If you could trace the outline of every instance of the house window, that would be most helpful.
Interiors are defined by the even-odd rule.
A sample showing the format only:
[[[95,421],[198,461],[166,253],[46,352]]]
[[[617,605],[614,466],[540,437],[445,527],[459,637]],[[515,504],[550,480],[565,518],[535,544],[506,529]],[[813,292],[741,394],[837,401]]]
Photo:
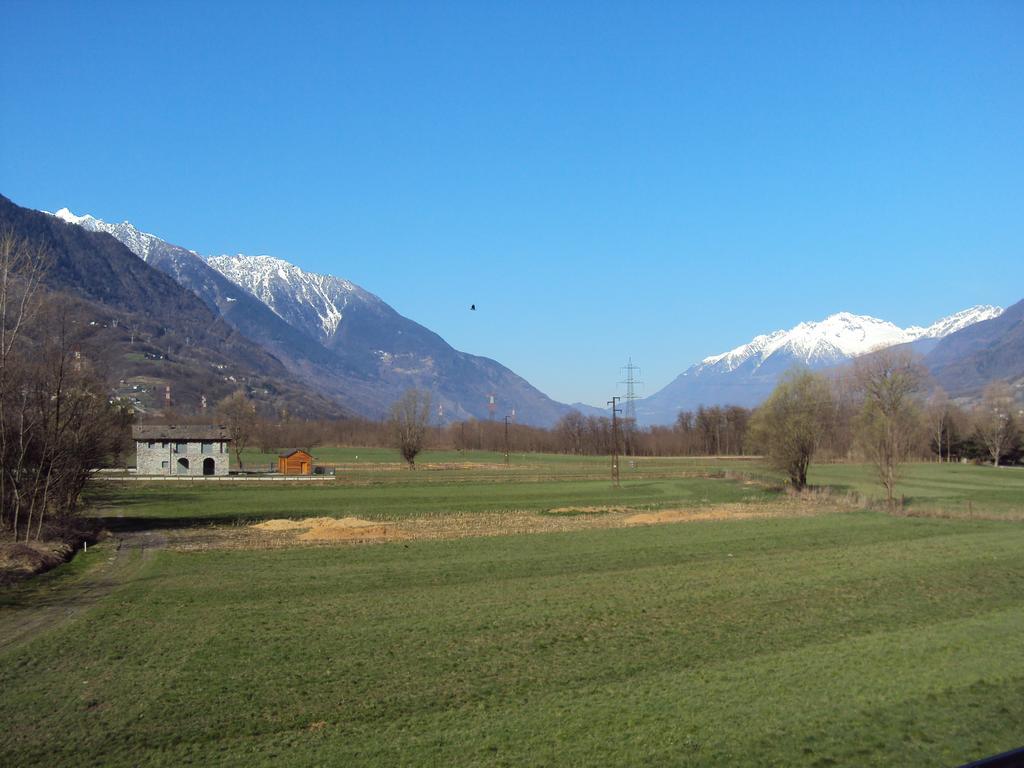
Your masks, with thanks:
[[[177,453],[187,453],[188,442],[176,442],[174,452]]]
[[[151,449],[154,448],[155,444],[155,441],[148,441],[147,446],[147,447]]]
[[[166,449],[168,446],[168,442],[166,441],[162,441],[160,446],[162,449]]]
[[[164,469],[168,469],[170,465],[169,466],[169,461],[164,460],[166,461],[161,461],[161,468]]]
[[[201,444],[201,454],[213,454],[213,441],[207,441],[203,440]]]

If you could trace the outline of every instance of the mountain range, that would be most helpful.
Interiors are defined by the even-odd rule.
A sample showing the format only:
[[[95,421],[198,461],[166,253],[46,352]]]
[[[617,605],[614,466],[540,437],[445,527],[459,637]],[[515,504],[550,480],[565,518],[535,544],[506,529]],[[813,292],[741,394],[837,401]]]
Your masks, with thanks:
[[[493,414],[499,419],[511,413],[520,424],[551,425],[572,408],[552,400],[515,373],[491,359],[457,351],[435,333],[396,312],[379,297],[342,278],[308,272],[284,260],[265,255],[205,257],[141,231],[128,222],[112,224],[89,215],[76,215],[64,207],[52,216],[89,231],[110,234],[142,260],[171,277],[192,292],[240,332],[278,358],[288,370],[318,392],[354,412],[376,419],[386,414],[390,404],[410,387],[430,390],[439,421],[447,422],[472,417],[486,419]]]
[[[139,230],[128,222],[112,224],[89,215],[77,216],[65,208],[51,215],[20,208],[0,196],[0,224],[13,222],[34,236],[44,232],[48,249],[64,253],[52,275],[55,288],[78,295],[115,324],[117,307],[130,309],[122,321],[132,325],[147,352],[143,363],[134,349],[123,358],[133,361],[120,381],[175,382],[177,391],[192,399],[244,383],[279,406],[306,414],[384,416],[390,404],[410,385],[432,391],[439,421],[490,417],[493,398],[497,419],[513,412],[521,423],[549,426],[574,407],[595,415],[600,409],[557,403],[496,361],[455,350],[435,333],[398,313],[379,297],[341,277],[312,273],[275,256],[224,255],[207,257]],[[656,393],[634,404],[640,424],[671,424],[679,411],[705,405],[755,406],[765,399],[785,371],[797,365],[817,370],[839,366],[874,350],[895,346],[909,348],[921,357],[937,382],[955,397],[977,397],[987,383],[997,378],[1024,382],[1024,301],[1007,309],[984,305],[957,312],[926,326],[901,327],[884,320],[846,312],[761,335],[731,350],[704,358]],[[150,358],[162,347],[177,367]],[[152,397],[147,406],[161,406]]]
[[[947,355],[939,349],[942,342],[981,324],[998,319],[1004,314],[1002,308],[984,305],[970,308],[940,319],[927,327],[915,326],[901,328],[890,322],[872,317],[842,312],[831,315],[820,322],[803,322],[792,328],[756,336],[750,342],[723,353],[707,357],[687,369],[668,385],[649,397],[638,401],[635,406],[638,420],[641,424],[670,423],[680,410],[691,410],[701,405],[725,405],[756,406],[767,397],[785,372],[795,366],[818,370],[834,367],[848,362],[861,355],[883,348],[905,346],[928,361],[930,355]]]

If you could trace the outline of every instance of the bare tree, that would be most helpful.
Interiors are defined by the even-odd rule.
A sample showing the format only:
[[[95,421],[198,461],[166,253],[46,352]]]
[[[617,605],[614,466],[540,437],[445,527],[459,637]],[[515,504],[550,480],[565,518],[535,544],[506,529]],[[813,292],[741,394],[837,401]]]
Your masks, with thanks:
[[[823,377],[805,370],[789,372],[776,387],[769,398],[754,414],[752,428],[755,444],[760,446],[772,466],[786,473],[795,489],[800,490],[807,486],[807,474],[810,463],[826,432],[833,405],[829,381]]]
[[[217,409],[222,418],[230,436],[239,470],[243,469],[242,453],[249,443],[256,429],[257,420],[254,403],[249,399],[243,391],[237,391],[220,402]]]
[[[991,456],[995,467],[1000,466],[1000,457],[1013,447],[1018,437],[1018,428],[1013,414],[1014,408],[1014,397],[1012,389],[1004,382],[995,382],[987,387],[983,395],[982,403],[977,413],[976,424],[976,432]]]
[[[89,476],[112,450],[121,435],[103,383],[94,373],[82,346],[81,327],[69,313],[69,303],[54,295],[42,303],[41,280],[46,266],[43,253],[27,242],[6,235],[0,236],[0,457],[0,528],[20,539],[41,538],[45,529],[66,530],[76,513],[80,494]]]
[[[32,399],[28,406],[34,433],[28,437],[32,447],[23,463],[26,507],[26,539],[35,523],[35,538],[41,538],[44,520],[56,518],[65,523],[76,514],[79,497],[89,477],[103,462],[123,438],[127,425],[119,422],[117,409],[108,401],[106,388],[81,349],[73,318],[69,316],[67,306],[59,300],[47,304],[40,324],[47,332],[34,353],[37,363],[30,369],[29,390]]]
[[[910,354],[897,351],[884,350],[859,358],[854,365],[854,372],[862,400],[862,405],[857,424],[858,441],[868,457],[875,465],[879,479],[886,492],[887,506],[891,513],[895,509],[895,490],[901,464],[906,460],[918,437],[919,422],[916,395],[921,389],[926,373]]]
[[[28,366],[31,356],[27,354],[25,332],[40,308],[39,292],[48,261],[46,253],[7,229],[0,233],[0,529],[11,525],[16,537],[22,500],[21,487],[21,468],[30,448],[26,420],[30,421],[28,387]]]
[[[559,420],[554,429],[559,438],[559,447],[562,452],[577,455],[583,453],[583,437],[585,429],[585,419],[579,410],[572,409]]]
[[[410,469],[415,469],[415,459],[424,446],[429,426],[431,413],[430,406],[431,400],[429,392],[410,388],[391,408],[389,423],[393,444],[399,451],[408,464]]]
[[[938,463],[943,461],[943,449],[944,439],[948,437],[950,426],[950,403],[947,394],[941,387],[937,387],[929,398],[925,410],[925,418],[928,424],[930,433],[930,440],[936,452]]]

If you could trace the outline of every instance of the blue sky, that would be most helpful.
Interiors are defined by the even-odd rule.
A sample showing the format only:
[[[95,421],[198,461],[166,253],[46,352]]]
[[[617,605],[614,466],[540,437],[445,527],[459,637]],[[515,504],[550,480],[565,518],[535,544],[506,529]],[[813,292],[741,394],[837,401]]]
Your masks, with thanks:
[[[921,325],[975,303],[1011,304],[1024,296],[1024,4],[1012,2],[704,3],[90,3],[6,0],[0,32],[0,191],[21,205],[123,220],[202,253],[270,253],[312,270],[343,276],[365,287],[463,350],[496,358],[558,400],[602,403],[613,394],[628,356],[641,366],[649,395],[696,360],[746,342],[752,335],[845,310]]]

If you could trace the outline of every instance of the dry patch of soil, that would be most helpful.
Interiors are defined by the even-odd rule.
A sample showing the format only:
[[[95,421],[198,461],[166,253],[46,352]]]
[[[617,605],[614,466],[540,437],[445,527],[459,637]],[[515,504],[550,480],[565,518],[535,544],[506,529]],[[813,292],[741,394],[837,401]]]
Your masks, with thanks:
[[[562,507],[541,512],[512,509],[493,512],[463,512],[394,521],[372,521],[351,517],[337,519],[324,517],[300,519],[276,519],[245,526],[209,526],[167,531],[168,547],[177,550],[199,550],[229,548],[248,549],[272,549],[308,545],[369,544],[393,541],[448,539],[483,536],[515,535],[707,521],[741,520],[774,517],[796,517],[849,511],[857,507],[841,501],[795,497],[778,502],[762,503],[741,503],[658,510],[653,511],[626,507]]]
[[[726,504],[709,507],[702,507],[675,509],[668,509],[630,515],[625,518],[625,524],[629,526],[685,522],[751,519],[773,517],[787,517],[804,516],[820,514],[824,511],[840,511],[823,509],[820,505],[797,502],[792,502],[782,505],[752,504]]]
[[[299,532],[296,537],[299,541],[318,542],[345,541],[377,541],[402,537],[393,524],[366,521],[353,517],[339,518],[319,517],[300,520],[282,519],[272,519],[250,527],[265,532]]]

